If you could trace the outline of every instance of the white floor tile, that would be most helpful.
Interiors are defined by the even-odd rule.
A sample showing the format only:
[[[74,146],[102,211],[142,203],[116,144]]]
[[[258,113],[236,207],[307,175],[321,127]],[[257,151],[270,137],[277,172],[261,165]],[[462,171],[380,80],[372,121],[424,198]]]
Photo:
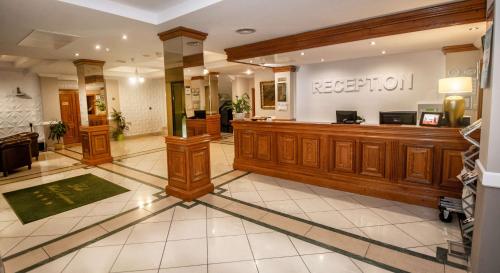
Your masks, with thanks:
[[[175,209],[169,209],[169,210],[162,212],[158,214],[143,221],[143,223],[150,222],[164,222],[171,221],[173,216],[174,210]]]
[[[309,269],[311,273],[343,273],[347,272],[352,273],[363,273],[351,260],[349,257],[335,253],[326,253],[323,254],[306,255],[302,257],[306,265]]]
[[[360,228],[369,238],[389,244],[405,248],[422,246],[423,245],[393,225],[386,225],[382,226],[364,227]]]
[[[256,265],[254,261],[250,261],[246,261],[227,263],[214,264],[210,264],[208,267],[208,273],[258,273]]]
[[[382,217],[389,222],[393,224],[400,223],[415,222],[424,220],[422,218],[415,216],[405,209],[398,206],[392,206],[390,207],[372,208],[371,210]]]
[[[165,243],[161,242],[159,243],[155,243],[133,244],[124,246],[115,262],[111,271],[114,272],[147,270],[159,268],[163,251],[164,245]],[[92,249],[100,249],[98,248],[89,248]],[[92,270],[87,272],[93,272]]]
[[[351,259],[362,271],[364,273],[389,273],[392,272],[381,268],[355,259]]]
[[[272,190],[260,191],[258,192],[261,197],[263,201],[267,202],[268,201],[290,200],[291,198],[286,194],[284,190],[279,189],[277,190]]]
[[[158,273],[207,273],[207,266],[205,265],[200,265],[200,266],[180,267],[176,268],[160,269]]]
[[[255,259],[261,259],[278,257],[293,256],[298,254],[290,240],[286,235],[278,233],[263,233],[261,234],[252,234],[248,235],[248,239],[250,243]]]
[[[242,220],[246,233],[249,234],[267,233],[274,232],[273,230],[257,224],[244,220]]]
[[[183,221],[173,221],[169,233],[168,240],[176,240],[189,239],[202,238],[206,237],[206,220],[185,220]]]
[[[81,249],[71,261],[68,266],[64,269],[63,273],[84,273],[88,272],[97,273],[108,273],[120,251],[121,246],[106,246],[108,247],[91,248],[87,248]]]
[[[75,251],[71,253],[64,256],[53,261],[36,268],[28,272],[31,273],[60,273],[73,258],[77,253],[77,251]]]
[[[443,244],[447,243],[447,239],[457,240],[457,238],[443,230],[439,228],[431,222],[418,222],[414,223],[410,223],[400,224],[395,225],[415,239],[425,245]]]
[[[46,222],[39,228],[32,233],[31,236],[52,235],[61,235],[66,233],[70,231],[81,219],[80,217],[75,217],[73,218],[54,218],[50,219]]]
[[[329,250],[315,245],[296,238],[289,236],[289,237],[299,254],[302,255],[315,254],[332,252]]]
[[[397,203],[390,200],[383,199],[369,196],[355,194],[355,195],[350,196],[354,199],[360,203],[364,206],[368,208],[383,207],[393,206]]]
[[[206,207],[204,206],[199,205],[188,209],[179,206],[175,207],[175,209],[173,219],[174,221],[179,220],[187,220],[202,219],[206,219]]]
[[[125,243],[131,232],[133,228],[134,227],[130,227],[130,228],[125,229],[107,237],[96,242],[88,246],[91,247],[104,246],[121,245],[125,244]]]
[[[245,234],[245,232],[241,219],[234,217],[226,217],[222,218],[213,218],[207,220],[207,232],[209,237],[225,236],[232,235],[238,235]]]
[[[205,238],[201,239],[184,240],[176,241],[168,241],[165,247],[165,249],[161,263],[161,268],[180,267],[190,266],[197,265],[202,265],[206,264],[207,260],[207,242]]]
[[[247,191],[245,192],[232,192],[231,195],[233,198],[246,202],[254,203],[255,202],[261,202],[262,200],[259,194],[255,191]]]
[[[325,225],[330,227],[342,229],[351,228],[355,227],[354,226],[351,222],[346,219],[342,214],[337,211],[326,211],[324,212],[312,212],[306,213],[309,218],[314,222]]]
[[[363,208],[365,207],[351,196],[347,196],[343,195],[344,196],[328,197],[324,198],[325,201],[334,208],[338,210],[358,209]]]
[[[208,264],[248,260],[253,260],[252,253],[246,235],[241,235],[237,236],[231,236],[208,238]]]
[[[13,248],[8,252],[8,256],[13,254],[24,250],[38,245],[46,242],[58,237],[57,235],[52,235],[48,236],[33,236],[27,237],[19,243]]]
[[[285,213],[294,214],[299,213],[303,213],[303,210],[299,207],[295,201],[291,200],[284,200],[282,201],[273,201],[265,202],[267,208],[277,211]]]
[[[350,222],[354,223],[355,226],[360,227],[371,226],[382,225],[386,225],[390,223],[388,222],[381,217],[377,215],[369,209],[355,209],[353,210],[344,210],[340,211]]]
[[[269,259],[257,260],[256,264],[260,273],[310,273],[302,261],[300,257],[296,256],[294,257],[289,257]]]
[[[12,249],[24,239],[24,237],[15,237],[11,238],[0,238],[0,255],[3,256],[4,256]]]
[[[143,223],[135,225],[127,241],[127,244],[137,243],[156,242],[166,241],[168,233],[170,226],[170,222],[157,222],[155,223]]]

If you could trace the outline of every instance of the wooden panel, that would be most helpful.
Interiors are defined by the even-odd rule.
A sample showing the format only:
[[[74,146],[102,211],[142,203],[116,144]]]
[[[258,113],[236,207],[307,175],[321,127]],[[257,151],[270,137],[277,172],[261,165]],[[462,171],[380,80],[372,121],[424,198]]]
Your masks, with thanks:
[[[442,175],[441,186],[462,189],[462,184],[456,177],[461,171],[463,167],[462,160],[461,151],[457,150],[444,150],[442,154]]]
[[[380,37],[406,33],[470,23],[486,21],[486,0],[467,0],[465,1],[457,1],[383,16],[379,17],[352,22],[321,29],[272,39],[251,44],[234,47],[225,49],[229,61],[241,60],[250,58],[325,46]]]
[[[341,140],[330,138],[330,157],[329,170],[332,171],[352,173],[356,172],[355,162],[356,146],[356,142],[353,140]]]
[[[240,153],[239,153],[242,158],[249,159],[253,159],[254,157],[254,133],[252,132],[244,131],[240,133],[241,142],[240,149]]]
[[[381,177],[385,177],[385,143],[378,142],[360,141],[360,174],[368,176]]]
[[[303,166],[315,168],[320,168],[320,139],[318,138],[306,137],[302,137],[300,138],[301,142],[301,148],[300,146],[301,155],[301,165]]]
[[[207,177],[209,165],[209,160],[208,149],[205,148],[191,152],[191,159],[192,165],[191,163],[192,180],[195,181],[200,180]]]
[[[405,164],[403,166],[403,175],[402,179],[407,182],[410,182],[426,184],[433,184],[433,147],[418,146],[404,145],[402,148],[402,156],[404,160]]]
[[[205,40],[208,34],[200,31],[185,27],[180,26],[160,33],[158,33],[160,40],[164,41],[178,37],[187,37],[203,41],[204,40]]]
[[[105,153],[108,153],[108,146],[109,148],[108,140],[108,136],[106,135],[98,135],[93,137],[93,143],[94,141],[93,150],[94,154],[97,155]]]
[[[278,161],[279,163],[290,164],[297,164],[297,136],[293,135],[281,134],[279,134],[277,139],[278,145]]]
[[[84,126],[80,127],[81,136],[82,140],[82,146],[83,154],[82,163],[90,165],[96,165],[105,163],[112,162],[111,151],[110,153],[109,130],[109,125],[102,125],[100,126]]]
[[[175,182],[176,187],[181,187],[179,188],[187,189],[187,185],[184,179],[186,176],[187,171],[186,168],[186,160],[185,153],[181,151],[169,150],[167,152],[168,166],[169,184]]]
[[[477,48],[472,44],[460,44],[462,45],[458,45],[446,46],[442,48],[442,52],[445,54],[451,53],[462,52],[480,50]]]
[[[272,134],[264,133],[257,133],[256,136],[256,159],[268,161],[272,160],[272,147],[273,143],[272,138],[273,138]]]

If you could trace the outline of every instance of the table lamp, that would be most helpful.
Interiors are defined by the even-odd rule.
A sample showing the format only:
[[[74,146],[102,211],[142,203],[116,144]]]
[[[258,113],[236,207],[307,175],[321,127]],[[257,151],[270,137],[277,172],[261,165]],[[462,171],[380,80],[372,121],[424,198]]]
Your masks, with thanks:
[[[444,101],[443,109],[447,116],[451,127],[457,127],[458,123],[464,114],[465,108],[465,101],[463,97],[456,94],[471,93],[472,91],[472,77],[452,77],[448,78],[444,78],[439,80],[439,94],[454,94],[445,98]]]

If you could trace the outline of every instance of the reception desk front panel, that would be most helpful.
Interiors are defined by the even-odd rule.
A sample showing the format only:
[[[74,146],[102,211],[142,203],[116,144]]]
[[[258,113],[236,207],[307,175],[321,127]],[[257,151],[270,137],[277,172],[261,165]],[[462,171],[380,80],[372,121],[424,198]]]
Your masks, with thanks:
[[[359,125],[328,124],[291,122],[275,122],[234,121],[233,125],[235,140],[235,155],[234,168],[303,182],[316,185],[383,198],[433,207],[437,206],[439,196],[460,197],[462,185],[456,178],[462,168],[461,152],[465,151],[469,146],[462,138],[457,128],[433,128],[413,126]]]

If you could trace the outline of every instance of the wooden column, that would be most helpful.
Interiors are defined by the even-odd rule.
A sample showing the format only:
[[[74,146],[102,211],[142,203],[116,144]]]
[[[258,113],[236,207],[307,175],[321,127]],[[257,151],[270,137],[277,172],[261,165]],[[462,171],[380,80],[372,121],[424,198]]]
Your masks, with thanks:
[[[168,184],[166,187],[166,192],[185,201],[191,201],[214,190],[214,186],[211,182],[210,159],[210,137],[207,133],[203,135],[185,138],[174,136],[166,136],[165,141],[167,148],[168,174]]]
[[[82,150],[83,156],[82,163],[89,165],[95,165],[112,162],[110,147],[109,132],[109,125],[100,125],[98,126],[81,126],[80,129],[82,140]]]
[[[109,127],[107,119],[107,106],[105,113],[99,115],[94,111],[90,116],[88,110],[91,105],[87,105],[87,95],[98,96],[102,98],[106,102],[106,92],[105,83],[103,75],[103,69],[104,61],[82,59],[74,61],[77,71],[79,91],[80,105],[81,122],[83,126],[80,127],[80,134],[82,142],[82,148],[83,154],[82,163],[90,165],[95,165],[112,162],[109,134]]]
[[[296,66],[285,66],[283,67],[276,67],[272,69],[275,75],[275,115],[276,119],[283,120],[295,120],[295,116],[296,78]]]

